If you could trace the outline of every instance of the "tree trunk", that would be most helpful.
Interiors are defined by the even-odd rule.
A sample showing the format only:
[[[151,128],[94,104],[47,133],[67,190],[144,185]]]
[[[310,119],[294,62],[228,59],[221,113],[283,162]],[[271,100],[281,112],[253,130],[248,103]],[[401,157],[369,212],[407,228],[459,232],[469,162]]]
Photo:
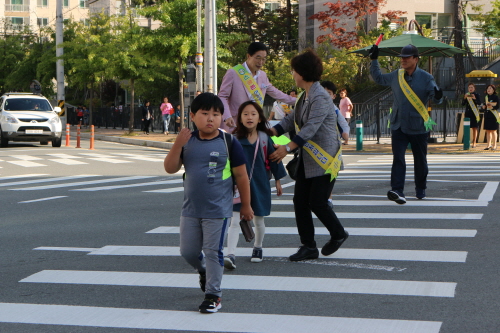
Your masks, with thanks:
[[[133,133],[134,129],[134,107],[135,99],[134,101],[135,94],[134,83],[134,79],[130,79],[130,83],[131,101],[130,109],[129,128],[129,134]]]
[[[92,125],[93,119],[93,84],[92,82],[90,89],[90,95],[89,112],[89,125]]]
[[[285,51],[287,52],[291,51],[291,4],[291,0],[287,0],[286,5],[286,15],[287,19],[286,26],[286,40]]]
[[[455,64],[456,80],[456,84],[455,97],[458,98],[465,94],[465,79],[464,58],[462,53],[454,55]],[[454,12],[455,29],[455,33],[454,46],[462,49],[463,43],[462,33],[463,27],[461,4],[461,0],[453,0]]]
[[[184,87],[183,80],[184,74],[182,66],[182,58],[179,58],[179,64],[178,62],[179,69],[179,73],[178,71],[179,77],[179,103],[181,107],[180,114],[180,118],[181,120],[180,125],[180,129],[182,129],[185,127],[184,122],[185,111],[184,108]]]

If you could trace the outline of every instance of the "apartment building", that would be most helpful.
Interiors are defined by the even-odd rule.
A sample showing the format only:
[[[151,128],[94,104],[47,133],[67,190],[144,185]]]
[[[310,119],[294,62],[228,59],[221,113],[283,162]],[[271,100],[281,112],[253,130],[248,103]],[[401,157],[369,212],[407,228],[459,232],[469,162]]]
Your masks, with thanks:
[[[401,21],[406,23],[414,19],[421,25],[425,24],[427,28],[431,28],[433,36],[438,39],[447,42],[450,36],[454,25],[453,12],[454,4],[458,0],[387,0],[386,5],[381,8],[380,12],[384,13],[390,10],[399,10],[407,12],[401,16]],[[299,37],[301,46],[317,46],[316,37],[328,33],[319,29],[320,21],[308,19],[310,16],[318,12],[327,10],[328,8],[324,6],[325,0],[299,0]],[[483,12],[491,11],[491,0],[462,0],[462,4],[469,3],[466,10],[468,18],[464,23],[464,27],[468,32],[468,37],[473,41],[481,39],[483,36],[472,28],[474,23],[469,19],[478,14],[471,10],[470,4],[479,5],[483,5]],[[369,28],[375,27],[380,18],[380,14],[375,14],[365,19],[366,26]],[[398,23],[393,23],[394,28],[398,27]],[[343,2],[352,2],[349,0],[340,0]]]
[[[4,34],[8,34],[18,30],[22,30],[25,26],[29,25],[34,32],[38,32],[41,27],[49,25],[55,26],[56,16],[56,4],[57,0],[0,0],[0,16],[3,20],[0,26],[0,33]],[[88,18],[89,12],[89,0],[63,0],[63,15],[65,19],[81,20],[83,21]]]

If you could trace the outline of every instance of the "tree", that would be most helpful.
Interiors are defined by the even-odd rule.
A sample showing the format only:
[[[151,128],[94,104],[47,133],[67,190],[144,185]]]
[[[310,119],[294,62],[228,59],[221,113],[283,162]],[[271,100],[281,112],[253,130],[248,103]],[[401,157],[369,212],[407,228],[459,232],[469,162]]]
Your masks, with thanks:
[[[93,114],[93,92],[99,83],[110,76],[110,61],[115,51],[112,46],[113,37],[111,33],[112,29],[111,18],[103,13],[92,15],[89,20],[89,25],[87,26],[82,23],[69,22],[66,27],[74,32],[74,38],[63,42],[64,52],[63,58],[65,63],[66,78],[69,85],[90,89],[90,102],[89,106],[90,116],[90,124],[92,124]]]
[[[177,0],[168,2],[161,2],[156,5],[142,9],[141,13],[146,16],[162,22],[161,26],[157,29],[149,31],[146,42],[150,50],[155,52],[158,58],[166,64],[174,65],[177,69],[178,73],[179,98],[181,107],[181,119],[184,119],[184,112],[183,83],[184,73],[183,69],[186,64],[188,57],[194,55],[196,51],[196,0]],[[183,126],[183,121],[180,125]]]
[[[324,4],[330,9],[325,11],[321,11],[308,18],[313,19],[323,22],[319,25],[320,30],[330,30],[327,34],[318,36],[317,43],[329,42],[334,46],[338,48],[350,48],[358,45],[360,41],[359,36],[367,29],[363,25],[363,20],[368,16],[375,13],[380,12],[381,7],[386,4],[386,0],[356,0],[345,2],[338,0],[336,3],[328,2]],[[386,18],[396,17],[405,12],[399,11],[389,11],[382,15]]]

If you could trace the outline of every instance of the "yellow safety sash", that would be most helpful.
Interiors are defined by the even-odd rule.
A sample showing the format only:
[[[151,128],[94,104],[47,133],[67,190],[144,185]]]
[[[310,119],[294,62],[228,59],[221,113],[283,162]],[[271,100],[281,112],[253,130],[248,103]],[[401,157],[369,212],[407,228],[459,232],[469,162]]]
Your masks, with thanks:
[[[330,174],[331,178],[330,182],[337,177],[341,167],[342,163],[342,147],[340,144],[339,149],[334,157],[333,157],[325,151],[317,144],[311,140],[308,140],[302,147],[313,159],[320,166],[325,170],[325,174]],[[294,120],[295,129],[297,134],[300,132],[300,128]],[[301,97],[304,92],[301,92],[297,98],[295,106]],[[294,109],[297,110],[297,108]]]
[[[264,96],[260,88],[253,77],[242,64],[240,64],[233,67],[236,72],[241,80],[243,84],[252,97],[254,101],[258,103],[262,107],[264,103]]]
[[[492,109],[488,109],[495,117],[497,121],[497,123],[500,123],[500,116],[497,110]],[[485,102],[488,103],[488,96],[485,97]]]
[[[480,120],[479,110],[478,109],[475,103],[471,97],[467,97],[467,99],[472,110],[475,116],[477,122],[481,121]]]
[[[427,109],[424,104],[404,79],[404,75],[405,69],[399,69],[398,76],[400,86],[404,94],[413,106],[418,112],[422,117],[424,121],[424,125],[426,130],[432,130],[432,126],[436,124],[429,115]]]

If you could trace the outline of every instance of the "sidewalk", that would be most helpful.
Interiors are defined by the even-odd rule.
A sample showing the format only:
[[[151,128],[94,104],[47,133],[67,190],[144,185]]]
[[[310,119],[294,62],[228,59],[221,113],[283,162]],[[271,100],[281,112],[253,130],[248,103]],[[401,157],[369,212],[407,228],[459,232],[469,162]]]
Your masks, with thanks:
[[[170,133],[169,135],[165,135],[161,132],[156,131],[147,135],[140,131],[136,130],[132,135],[128,135],[128,130],[106,128],[95,128],[95,132],[94,136],[96,141],[109,141],[114,142],[167,149],[171,148],[176,137],[176,134]],[[428,154],[466,154],[489,153],[500,153],[500,150],[493,151],[489,150],[484,150],[486,143],[479,143],[476,148],[471,148],[465,152],[463,149],[463,144],[455,144],[456,138],[452,138],[447,138],[448,142],[429,143],[428,148]],[[390,138],[383,138],[379,144],[375,141],[364,141],[362,150],[357,152],[355,138],[351,137],[349,144],[342,146],[344,153],[351,154],[391,154]],[[90,138],[90,130],[83,128],[81,131],[81,138]],[[76,141],[76,126],[71,126],[71,141]],[[63,136],[63,146],[65,143],[65,136]]]

